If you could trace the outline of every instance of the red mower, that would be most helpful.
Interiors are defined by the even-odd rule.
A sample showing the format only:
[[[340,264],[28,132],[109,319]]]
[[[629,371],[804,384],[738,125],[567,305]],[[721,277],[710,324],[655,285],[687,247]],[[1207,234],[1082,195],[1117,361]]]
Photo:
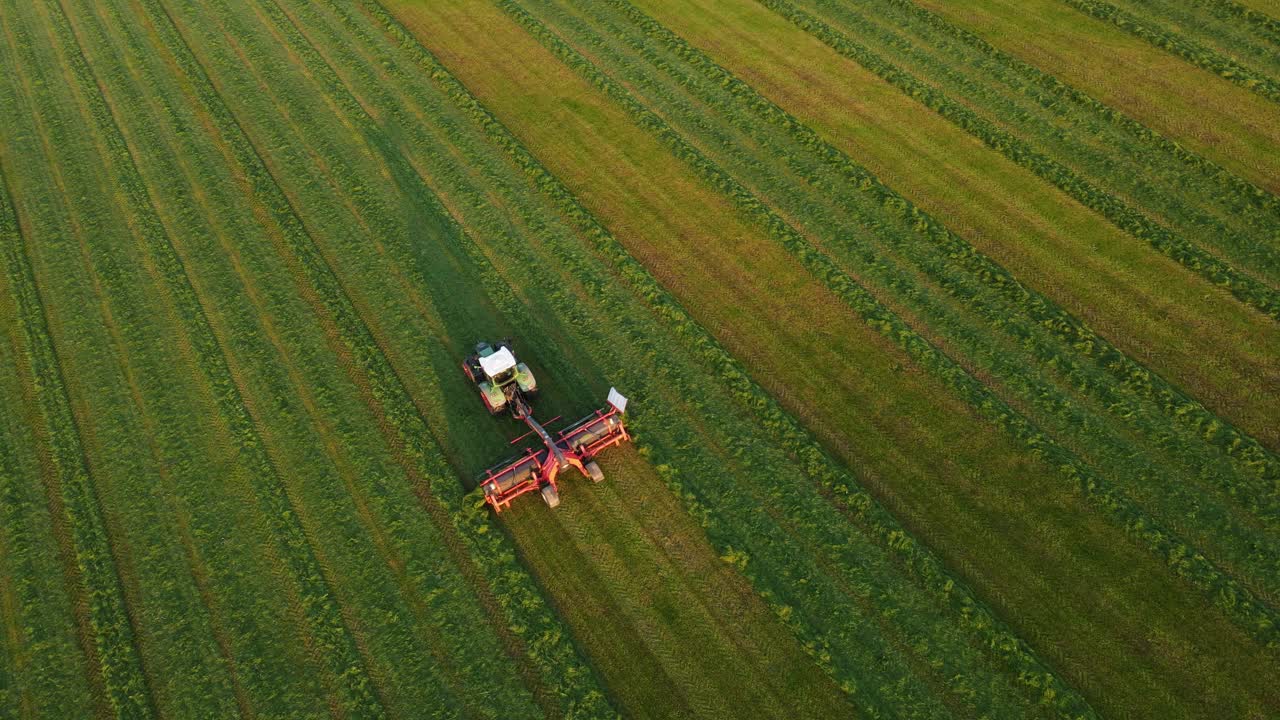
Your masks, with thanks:
[[[486,470],[480,482],[487,501],[497,513],[508,507],[513,499],[523,494],[537,490],[549,507],[554,508],[559,504],[557,478],[560,472],[573,468],[594,482],[603,481],[603,473],[594,458],[601,451],[631,439],[622,421],[627,399],[614,389],[610,390],[607,406],[585,417],[553,436],[533,417],[531,403],[537,392],[536,380],[527,366],[518,361],[507,342],[494,343],[482,342],[477,344],[475,353],[464,360],[462,367],[470,380],[477,385],[482,401],[492,415],[509,409],[513,417],[526,423],[531,431],[511,442],[517,442],[530,434],[537,434],[544,447],[528,449],[525,453]]]

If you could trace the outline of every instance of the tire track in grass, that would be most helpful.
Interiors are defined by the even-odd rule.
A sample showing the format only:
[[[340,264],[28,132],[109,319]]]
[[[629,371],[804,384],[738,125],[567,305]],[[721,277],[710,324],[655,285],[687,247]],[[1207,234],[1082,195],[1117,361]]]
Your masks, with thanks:
[[[406,397],[404,403],[392,409],[380,406],[384,432],[397,431],[402,437],[391,448],[410,474],[414,492],[446,538],[446,544],[492,620],[496,630],[545,713],[555,716],[565,711],[598,714],[604,711],[599,692],[592,689],[588,674],[576,668],[571,649],[549,635],[537,639],[538,656],[530,655],[519,633],[498,619],[505,612],[523,618],[525,633],[530,626],[547,628],[550,619],[537,613],[530,602],[535,592],[527,579],[504,568],[501,579],[492,574],[506,561],[501,553],[487,569],[468,563],[466,544],[492,551],[496,541],[453,536],[449,529],[473,531],[477,517],[462,517],[452,526],[436,487],[449,487],[442,468],[428,468],[433,455],[419,444],[427,428],[407,435],[397,421],[421,424],[421,417],[416,418],[402,408],[414,406]],[[293,252],[301,256],[313,287],[319,279],[336,292],[323,298],[329,311],[353,325],[361,321],[332,307],[349,308],[350,299],[340,300],[340,286],[335,287],[332,269],[322,270],[324,259],[315,257],[315,245],[275,180],[266,174],[269,185],[259,186],[279,202],[271,208],[285,230]],[[208,71],[204,69],[182,32],[183,28],[166,7],[160,6],[157,10],[171,26],[199,79],[209,84],[211,109],[224,129],[230,124],[240,161],[251,167],[266,168],[265,161],[237,120],[228,111]],[[362,363],[372,363],[369,367],[389,373],[384,355],[369,355],[370,350],[352,342],[352,336],[368,337],[367,326],[362,332],[343,326],[343,333]],[[392,391],[385,374],[377,391],[390,393],[389,397],[403,397],[403,385]],[[488,583],[506,593],[502,597],[496,596]],[[529,667],[531,660],[541,666],[536,672]],[[263,173],[255,173],[255,180],[264,181]]]
[[[31,393],[33,427],[48,451],[42,454],[43,476],[70,589],[76,598],[77,622],[91,680],[99,696],[97,710],[101,716],[119,713],[147,717],[156,715],[155,701],[133,630],[133,618],[115,560],[111,537],[103,516],[83,446],[81,421],[74,415],[58,351],[50,331],[50,319],[36,284],[26,239],[20,234],[16,244],[6,247],[10,281],[15,290],[29,354],[23,373]],[[31,46],[25,32],[10,26],[11,13],[0,13],[0,21],[11,49]],[[32,96],[30,82],[24,73],[17,74],[28,96]],[[51,157],[47,132],[39,132],[47,157]],[[5,193],[13,200],[6,181]]]
[[[1259,600],[1255,594],[1194,549],[1189,550],[1185,542],[1154,521],[1119,488],[1099,476],[1068,449],[1054,441],[951,359],[918,335],[826,256],[812,248],[801,234],[674,131],[663,120],[547,30],[536,20],[506,0],[497,2],[570,66],[624,107],[630,115],[714,187],[731,198],[743,212],[751,216],[836,295],[974,407],[979,414],[1034,452],[1043,455],[1060,474],[1098,509],[1111,516],[1131,538],[1170,563],[1175,573],[1203,592],[1214,605],[1267,646],[1280,646],[1280,614]]]
[[[319,624],[330,635],[346,635],[346,642],[352,642],[329,599],[331,591],[323,588],[314,578],[323,575],[315,571],[318,561],[300,526],[288,524],[297,511],[280,485],[280,476],[272,460],[262,448],[261,441],[265,430],[254,417],[251,398],[243,394],[243,385],[237,381],[227,364],[227,357],[218,347],[198,297],[193,292],[189,277],[175,254],[167,236],[158,224],[153,208],[127,147],[122,147],[119,131],[99,94],[90,108],[105,140],[115,146],[123,164],[115,169],[126,181],[123,185],[142,233],[176,300],[185,306],[184,316],[198,319],[198,331],[193,334],[201,348],[206,370],[212,375],[223,373],[222,384],[234,385],[234,393],[218,394],[225,411],[237,425],[243,452],[255,456],[259,481],[266,475],[275,479],[273,486],[264,488],[268,502],[284,512],[270,512],[282,534],[294,536],[301,544],[288,547],[306,547],[301,556],[295,551],[289,560],[311,603],[309,609],[328,616],[320,620],[311,617],[312,625]],[[346,710],[359,708],[377,715],[381,714],[378,702],[370,695],[365,680],[347,688],[353,696],[345,700]],[[335,671],[335,675],[362,675],[358,662],[348,662],[346,669]],[[90,68],[82,65],[77,73],[82,82],[93,85]],[[340,656],[343,642],[328,644]]]

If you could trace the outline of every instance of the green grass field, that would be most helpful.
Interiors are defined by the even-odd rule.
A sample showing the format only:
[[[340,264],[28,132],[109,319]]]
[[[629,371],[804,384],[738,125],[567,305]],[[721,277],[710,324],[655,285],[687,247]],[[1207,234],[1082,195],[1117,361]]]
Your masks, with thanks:
[[[1270,0],[599,0],[0,0],[0,718],[599,718],[1266,718],[1280,716],[1280,58],[1280,7]],[[539,379],[538,417],[577,417],[601,406],[611,385],[628,394],[631,443],[601,455],[605,483],[562,477],[559,509],[526,495],[495,516],[475,484],[525,426],[487,413],[458,365],[478,340],[508,337]]]

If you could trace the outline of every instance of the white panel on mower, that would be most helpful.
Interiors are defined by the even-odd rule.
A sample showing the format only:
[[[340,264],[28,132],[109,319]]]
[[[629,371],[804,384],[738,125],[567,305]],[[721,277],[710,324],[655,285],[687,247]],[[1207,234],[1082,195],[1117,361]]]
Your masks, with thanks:
[[[628,399],[616,390],[616,388],[611,387],[607,399],[608,403],[618,410],[619,413],[625,413],[625,409]]]
[[[479,357],[479,363],[487,375],[492,378],[516,366],[516,360],[514,356],[508,348],[504,347],[486,356]]]

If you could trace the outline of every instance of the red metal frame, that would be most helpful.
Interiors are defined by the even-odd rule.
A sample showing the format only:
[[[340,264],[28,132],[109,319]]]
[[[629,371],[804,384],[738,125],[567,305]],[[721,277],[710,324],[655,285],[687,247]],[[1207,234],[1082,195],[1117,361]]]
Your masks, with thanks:
[[[573,467],[585,476],[590,476],[585,466],[601,451],[630,440],[620,413],[615,407],[610,406],[585,417],[553,438],[533,418],[531,413],[524,414],[522,418],[531,428],[530,432],[538,434],[543,440],[545,447],[541,450],[532,448],[516,458],[487,471],[481,482],[486,501],[499,513],[517,497],[549,485],[558,491],[557,478],[561,471]],[[504,490],[500,489],[497,479],[505,473],[517,468],[536,458],[537,467],[527,478]],[[574,441],[593,432],[600,433],[586,445],[575,447]]]

